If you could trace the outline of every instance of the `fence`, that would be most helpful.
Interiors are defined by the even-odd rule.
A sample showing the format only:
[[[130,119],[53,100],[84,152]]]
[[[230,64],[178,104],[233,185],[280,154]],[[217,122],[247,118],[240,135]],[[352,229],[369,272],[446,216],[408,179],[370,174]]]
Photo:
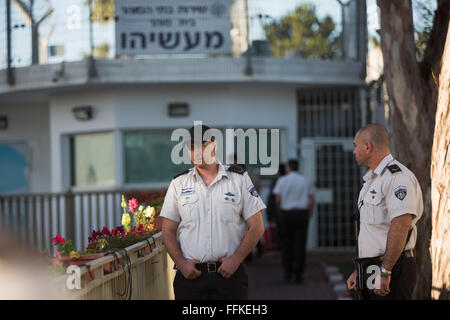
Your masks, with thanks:
[[[121,224],[121,207],[120,207],[122,191],[116,190],[112,191],[101,191],[34,194],[14,195],[0,195],[0,230],[2,234],[13,240],[18,240],[23,245],[39,250],[52,250],[53,246],[51,239],[58,233],[71,240],[77,249],[86,248],[91,231],[106,226],[111,229]]]
[[[142,241],[124,249],[90,262],[79,268],[79,274],[64,275],[57,278],[54,282],[64,299],[97,300],[122,300],[137,299],[166,300],[174,298],[172,284],[175,273],[173,262],[167,252],[162,240],[161,232],[153,236],[153,241]],[[104,270],[114,270],[108,273]],[[116,261],[122,261],[119,265]],[[119,268],[113,268],[116,264]],[[149,248],[147,253],[145,248]]]

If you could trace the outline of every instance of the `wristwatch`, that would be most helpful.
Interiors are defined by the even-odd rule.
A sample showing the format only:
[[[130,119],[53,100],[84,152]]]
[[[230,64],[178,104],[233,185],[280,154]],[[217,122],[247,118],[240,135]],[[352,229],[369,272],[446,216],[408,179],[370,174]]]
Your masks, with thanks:
[[[382,267],[380,269],[381,273],[379,274],[384,277],[391,276],[392,272]]]

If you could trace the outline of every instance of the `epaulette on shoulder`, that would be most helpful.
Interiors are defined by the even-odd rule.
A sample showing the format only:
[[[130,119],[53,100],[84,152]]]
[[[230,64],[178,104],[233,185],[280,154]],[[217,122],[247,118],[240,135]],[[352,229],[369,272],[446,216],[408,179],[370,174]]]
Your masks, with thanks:
[[[401,172],[401,170],[399,166],[395,164],[389,166],[387,166],[387,169],[393,174],[398,173],[396,172]]]
[[[174,176],[173,179],[177,179],[176,178],[185,174],[189,173],[190,169],[189,169],[187,170],[186,170]]]
[[[233,165],[229,166],[227,170],[231,172],[233,172],[243,175],[246,171],[246,169],[241,166],[237,165]]]

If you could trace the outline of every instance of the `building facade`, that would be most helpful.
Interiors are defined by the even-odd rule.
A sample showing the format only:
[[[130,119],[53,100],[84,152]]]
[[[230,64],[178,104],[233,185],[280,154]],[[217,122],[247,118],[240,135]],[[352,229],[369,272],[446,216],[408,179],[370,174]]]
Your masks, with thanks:
[[[353,135],[360,126],[370,121],[365,82],[367,34],[365,0],[352,0],[342,11],[345,25],[341,26],[342,54],[340,59],[322,60],[268,56],[266,50],[258,51],[257,45],[267,42],[254,40],[255,47],[248,50],[244,43],[250,32],[232,32],[230,54],[212,55],[178,55],[118,56],[108,59],[90,59],[26,66],[14,68],[14,85],[7,84],[7,68],[0,70],[0,115],[7,123],[0,131],[0,194],[19,194],[110,191],[115,190],[153,190],[167,187],[173,175],[189,166],[172,164],[170,154],[175,142],[170,140],[170,135],[176,128],[189,128],[197,120],[217,129],[280,129],[280,163],[292,158],[300,159],[302,173],[311,177],[316,184],[318,205],[309,233],[309,248],[351,248],[353,244],[351,216],[359,188],[360,172],[352,158]],[[262,176],[260,193],[267,199],[274,176]],[[232,8],[248,16],[244,1],[235,1]],[[233,17],[232,24],[244,29],[246,20]],[[227,160],[234,152],[233,143],[224,146]],[[95,221],[100,228],[101,217]],[[3,212],[10,205],[3,204]]]

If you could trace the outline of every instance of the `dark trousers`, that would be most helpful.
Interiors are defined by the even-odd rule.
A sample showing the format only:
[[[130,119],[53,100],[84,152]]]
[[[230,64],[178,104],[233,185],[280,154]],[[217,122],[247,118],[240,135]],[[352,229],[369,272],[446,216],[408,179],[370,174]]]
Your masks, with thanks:
[[[389,288],[390,288],[390,293],[385,296],[378,296],[372,290],[365,288],[362,292],[362,296],[363,300],[411,300],[416,281],[416,257],[406,257],[402,255],[393,267],[391,277]],[[369,276],[365,271],[364,274],[364,284],[366,284]],[[367,266],[364,264],[362,269],[367,270]],[[381,263],[376,265],[381,265]]]
[[[306,257],[306,244],[309,218],[308,214],[308,210],[290,210],[288,211],[283,211],[280,218],[281,222],[281,231],[282,235],[280,235],[282,246],[282,263],[284,270],[286,279],[290,278],[294,274],[297,280],[301,280],[303,274]]]
[[[241,264],[231,278],[227,279],[218,273],[210,273],[203,271],[201,276],[197,279],[191,280],[186,279],[178,269],[176,273],[173,284],[175,296],[175,300],[248,300],[248,276],[244,265]]]

